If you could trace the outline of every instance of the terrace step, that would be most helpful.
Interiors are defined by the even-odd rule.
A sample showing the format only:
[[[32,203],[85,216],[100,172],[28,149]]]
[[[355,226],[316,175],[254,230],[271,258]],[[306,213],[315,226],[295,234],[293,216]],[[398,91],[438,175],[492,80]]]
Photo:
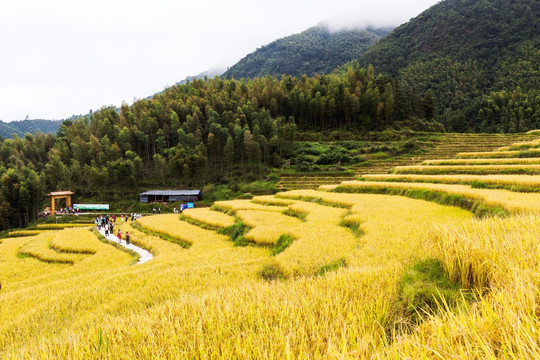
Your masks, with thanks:
[[[413,165],[421,164],[424,160],[443,159],[454,159],[458,153],[465,152],[492,151],[496,150],[500,147],[509,146],[516,142],[530,140],[538,138],[538,136],[523,134],[466,134],[450,133],[440,135],[441,139],[431,148],[427,149],[425,153],[420,155],[372,160],[365,163],[361,163],[351,166],[350,169],[342,172],[336,171],[330,173],[318,172],[314,173],[310,172],[290,174],[284,174],[280,176],[279,188],[286,190],[307,189],[317,189],[320,185],[333,184],[338,184],[343,181],[354,180],[364,174],[380,174],[387,173],[396,166]],[[354,170],[353,174],[350,170]]]
[[[473,151],[493,151],[503,146],[508,146],[516,142],[531,139],[531,135],[519,134],[520,135],[508,134],[453,134],[442,135],[442,139],[433,148],[429,149],[423,154],[418,156],[388,160],[373,161],[369,165],[363,166],[355,166],[354,169],[359,177],[364,174],[387,173],[396,166],[421,164],[424,160],[441,159],[448,159],[455,158],[458,153]]]

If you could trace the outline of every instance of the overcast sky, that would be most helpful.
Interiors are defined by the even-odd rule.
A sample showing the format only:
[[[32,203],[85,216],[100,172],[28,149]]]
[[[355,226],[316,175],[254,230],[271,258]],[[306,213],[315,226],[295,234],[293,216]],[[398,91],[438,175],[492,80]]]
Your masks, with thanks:
[[[435,4],[438,0],[332,0],[283,0],[263,1],[233,0],[156,0],[150,1],[128,0],[25,0],[9,1],[0,1],[0,117],[2,121],[22,120],[28,115],[30,119],[63,119],[75,114],[86,114],[90,109],[96,110],[105,105],[120,105],[124,101],[130,104],[136,99],[151,95],[191,75],[195,75],[211,68],[231,66],[247,54],[276,39],[299,32],[322,22],[329,23],[333,29],[370,25],[395,26],[405,22]]]

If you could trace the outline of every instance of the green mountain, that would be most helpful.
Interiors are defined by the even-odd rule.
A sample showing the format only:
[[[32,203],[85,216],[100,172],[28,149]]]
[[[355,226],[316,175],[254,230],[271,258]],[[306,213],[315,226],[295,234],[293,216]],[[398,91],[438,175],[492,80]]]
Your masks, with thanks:
[[[62,120],[52,121],[54,120],[45,120],[38,119],[34,120],[29,120],[15,121],[7,123],[0,120],[0,137],[5,138],[10,138],[13,134],[17,134],[19,137],[23,137],[27,133],[33,134],[34,132],[51,133],[56,133],[62,124]]]
[[[376,71],[396,76],[416,89],[421,96],[430,93],[438,108],[439,119],[448,130],[506,132],[522,131],[540,127],[540,28],[539,19],[540,3],[536,0],[446,0],[435,5],[407,23],[400,26],[361,56],[355,65],[361,67],[373,65]]]
[[[248,55],[226,71],[223,76],[227,78],[246,78],[263,77],[270,74],[278,77],[284,74],[299,77],[304,74],[310,76],[329,73],[345,63],[362,55],[370,47],[377,43],[380,38],[389,32],[389,29],[345,30],[333,33],[324,26],[317,26],[300,33],[276,40]]]

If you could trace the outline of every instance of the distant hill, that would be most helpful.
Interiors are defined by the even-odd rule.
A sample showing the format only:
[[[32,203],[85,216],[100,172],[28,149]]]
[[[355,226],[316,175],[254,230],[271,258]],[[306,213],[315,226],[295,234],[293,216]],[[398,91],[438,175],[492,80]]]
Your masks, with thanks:
[[[228,78],[234,77],[238,79],[243,78],[263,77],[267,75],[278,76],[285,74],[299,77],[304,74],[312,77],[315,73],[322,74],[329,73],[345,63],[357,58],[365,53],[367,49],[377,43],[381,37],[388,33],[391,29],[345,30],[333,33],[324,26],[311,27],[304,32],[276,40],[248,55],[226,71],[222,76]]]
[[[27,133],[32,133],[32,134],[36,131],[44,133],[56,133],[62,123],[62,120],[45,120],[38,119],[34,120],[29,120],[15,121],[7,123],[0,120],[0,137],[5,138],[12,137],[13,134],[17,134],[20,137],[24,136]]]
[[[536,0],[447,0],[438,3],[407,23],[400,26],[361,56],[356,65],[363,67],[372,64],[378,73],[383,72],[393,75],[398,75],[422,95],[430,91],[437,104],[442,121],[449,131],[520,131],[540,125],[539,101],[540,77],[539,67],[540,61],[540,31],[539,16],[540,2]]]
[[[460,61],[475,60],[489,66],[496,64],[501,56],[513,54],[525,40],[538,40],[540,29],[538,21],[539,2],[535,0],[447,0],[438,3],[415,18],[397,28],[362,56],[361,61],[363,65],[373,64],[377,70],[397,75],[398,70],[419,61],[427,61],[431,59],[448,56]]]
[[[227,69],[221,68],[213,68],[206,71],[200,73],[196,75],[187,77],[183,80],[177,83],[176,85],[179,85],[184,84],[195,79],[203,79],[204,77],[211,78],[222,75],[226,70]]]

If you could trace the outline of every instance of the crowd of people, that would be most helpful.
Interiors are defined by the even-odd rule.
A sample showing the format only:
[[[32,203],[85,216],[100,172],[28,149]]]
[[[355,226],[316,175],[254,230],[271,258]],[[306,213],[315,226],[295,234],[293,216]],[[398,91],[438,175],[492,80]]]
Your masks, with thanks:
[[[72,207],[64,207],[55,211],[55,214],[78,214],[80,211],[80,209]]]
[[[108,216],[110,215],[105,216],[101,215],[95,218],[95,223],[96,227],[99,231],[104,230],[106,237],[110,235],[114,235],[114,229],[117,218],[116,215]],[[122,214],[119,219],[122,222],[134,221],[142,216],[140,213],[132,213],[128,216],[127,214]],[[119,228],[116,235],[119,243],[121,242],[122,238],[122,233]],[[126,230],[125,239],[128,246],[130,243],[130,235]]]

